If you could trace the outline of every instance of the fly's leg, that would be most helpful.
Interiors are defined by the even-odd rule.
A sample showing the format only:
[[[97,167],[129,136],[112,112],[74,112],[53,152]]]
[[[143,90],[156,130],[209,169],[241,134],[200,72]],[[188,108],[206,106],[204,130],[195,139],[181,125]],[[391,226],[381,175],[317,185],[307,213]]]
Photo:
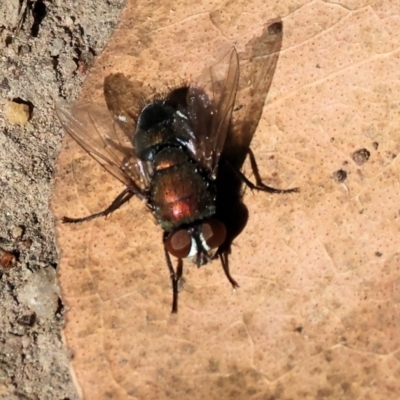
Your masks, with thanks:
[[[227,254],[225,251],[222,251],[218,250],[218,255],[220,259],[222,265],[226,276],[229,281],[234,289],[239,288],[239,287],[238,283],[234,280],[230,274],[229,267],[228,259]]]
[[[123,190],[111,204],[111,205],[104,210],[100,212],[81,218],[77,218],[63,217],[62,220],[63,223],[78,223],[92,220],[99,217],[108,215],[119,208],[125,203],[131,199],[136,194],[131,187],[127,187],[127,188]]]
[[[172,309],[171,313],[178,313],[178,294],[179,290],[178,285],[180,279],[182,275],[183,267],[182,261],[183,260],[179,259],[177,268],[177,272],[174,270],[170,256],[164,245],[165,256],[167,265],[169,270],[172,286],[173,296],[172,305]],[[168,236],[168,232],[164,232],[163,237],[163,241],[164,243],[167,236]]]
[[[281,194],[284,193],[294,193],[299,192],[299,188],[285,189],[278,189],[268,186],[263,183],[259,173],[256,161],[254,155],[250,149],[248,151],[251,167],[253,171],[255,177],[256,183],[251,182],[240,170],[235,167],[231,165],[232,168],[242,181],[252,190],[264,191],[264,192]]]

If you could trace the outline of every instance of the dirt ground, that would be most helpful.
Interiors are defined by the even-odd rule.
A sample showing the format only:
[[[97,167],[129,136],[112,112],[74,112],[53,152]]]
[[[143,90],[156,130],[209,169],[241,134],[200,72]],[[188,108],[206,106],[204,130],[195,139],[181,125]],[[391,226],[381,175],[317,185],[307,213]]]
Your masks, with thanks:
[[[61,97],[71,99],[76,96],[94,58],[101,52],[116,24],[124,2],[120,0],[87,1],[79,0],[63,2],[11,0],[0,2],[0,248],[15,253],[18,261],[13,268],[0,268],[0,399],[8,400],[15,399],[76,399],[77,395],[69,375],[68,362],[70,356],[63,347],[60,333],[63,323],[63,307],[55,281],[57,262],[52,214],[48,210],[53,166],[61,145],[63,133],[53,111],[54,101]],[[29,106],[30,120],[24,125],[13,124],[5,112],[5,106],[10,100]]]

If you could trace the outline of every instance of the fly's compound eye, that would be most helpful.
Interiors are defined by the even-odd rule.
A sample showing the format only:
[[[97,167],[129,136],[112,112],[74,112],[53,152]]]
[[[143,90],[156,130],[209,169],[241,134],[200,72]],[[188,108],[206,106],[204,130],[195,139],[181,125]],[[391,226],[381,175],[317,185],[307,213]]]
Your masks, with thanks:
[[[201,231],[203,240],[207,244],[208,248],[213,249],[217,248],[222,245],[225,240],[226,236],[226,229],[224,224],[216,219],[212,218],[205,221],[202,225]]]
[[[165,247],[168,252],[175,257],[180,259],[188,257],[192,246],[192,240],[191,236],[187,230],[182,229],[172,233],[166,238],[165,243]]]

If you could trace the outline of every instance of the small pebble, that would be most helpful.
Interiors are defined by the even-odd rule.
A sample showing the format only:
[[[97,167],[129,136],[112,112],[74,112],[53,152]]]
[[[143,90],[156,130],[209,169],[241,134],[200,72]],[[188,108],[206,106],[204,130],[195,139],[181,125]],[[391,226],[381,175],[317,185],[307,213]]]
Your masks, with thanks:
[[[24,233],[24,229],[20,226],[16,226],[12,229],[11,234],[14,239],[16,239],[22,237],[23,233]]]
[[[30,113],[29,106],[25,104],[20,104],[13,101],[9,101],[4,105],[3,114],[4,118],[10,123],[22,126],[26,124],[30,117]]]

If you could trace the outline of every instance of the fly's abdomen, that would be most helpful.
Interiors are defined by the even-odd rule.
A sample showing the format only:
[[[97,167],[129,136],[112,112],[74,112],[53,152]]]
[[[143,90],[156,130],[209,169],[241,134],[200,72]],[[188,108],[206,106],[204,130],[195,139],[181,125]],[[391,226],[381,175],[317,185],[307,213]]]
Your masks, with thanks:
[[[215,213],[215,194],[214,185],[208,181],[189,158],[182,149],[174,147],[168,147],[157,153],[154,162],[154,174],[151,187],[151,194],[149,202],[153,210],[154,215],[164,230],[170,230],[185,224],[189,224],[195,221],[210,217]]]

